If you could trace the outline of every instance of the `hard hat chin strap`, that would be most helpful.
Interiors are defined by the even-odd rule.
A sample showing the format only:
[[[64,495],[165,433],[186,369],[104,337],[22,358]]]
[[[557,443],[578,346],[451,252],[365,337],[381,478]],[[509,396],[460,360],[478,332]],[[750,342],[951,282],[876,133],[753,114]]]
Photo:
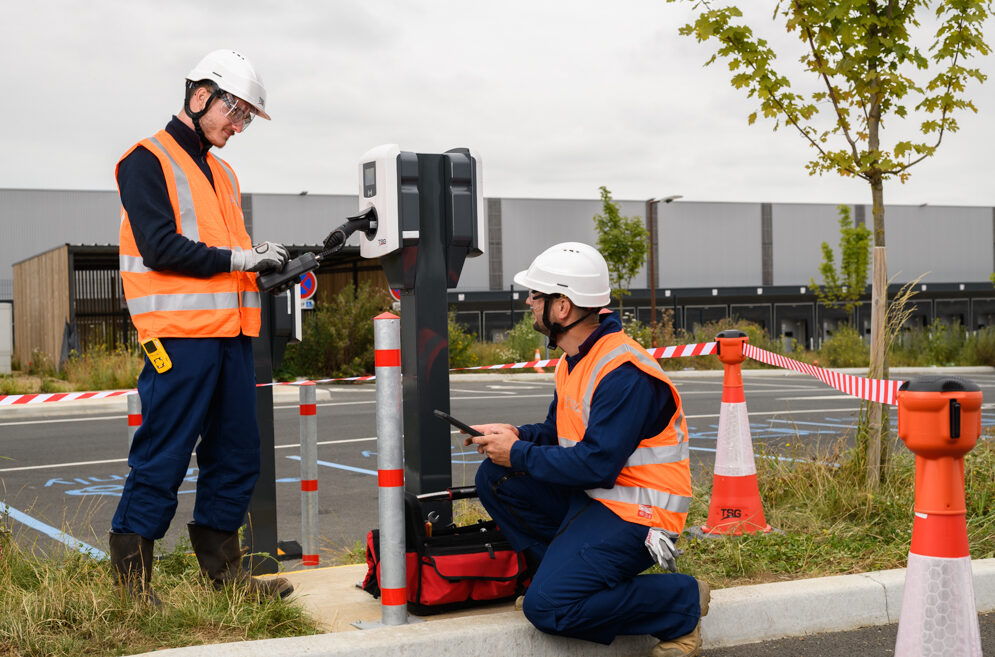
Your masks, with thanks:
[[[543,322],[549,332],[549,349],[557,349],[558,337],[564,335],[572,328],[597,312],[597,309],[592,309],[573,322],[565,326],[557,322],[550,323],[549,318],[549,301],[559,295],[554,295],[549,294],[544,295]]]
[[[184,110],[191,119],[194,125],[195,132],[200,138],[202,144],[209,147],[211,144],[207,139],[200,124],[200,119],[207,113],[215,99],[219,98],[222,93],[221,89],[216,85],[212,85],[212,91],[202,110],[198,112],[193,112],[191,108],[190,103],[193,93],[193,88],[198,84],[194,82],[188,82],[188,89],[184,103]]]

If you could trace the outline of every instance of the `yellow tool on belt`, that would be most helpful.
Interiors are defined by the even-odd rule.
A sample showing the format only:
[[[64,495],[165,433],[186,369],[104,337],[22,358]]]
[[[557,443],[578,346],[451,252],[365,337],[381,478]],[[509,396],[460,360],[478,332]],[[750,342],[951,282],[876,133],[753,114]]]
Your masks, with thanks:
[[[141,343],[141,345],[149,359],[150,362],[158,373],[163,373],[167,371],[172,367],[172,363],[161,342],[158,338],[151,338]]]

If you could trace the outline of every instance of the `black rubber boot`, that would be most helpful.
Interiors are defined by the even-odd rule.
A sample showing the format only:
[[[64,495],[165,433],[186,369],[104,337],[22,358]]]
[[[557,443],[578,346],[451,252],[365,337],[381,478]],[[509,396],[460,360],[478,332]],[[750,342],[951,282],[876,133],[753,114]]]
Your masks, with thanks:
[[[238,532],[226,532],[189,523],[188,528],[192,544],[203,574],[211,580],[216,590],[220,590],[231,582],[247,587],[249,591],[259,597],[282,598],[293,592],[293,587],[286,578],[257,579],[248,575],[241,565],[243,553],[239,545]]]
[[[151,590],[150,585],[152,570],[154,541],[133,533],[121,533],[109,532],[110,558],[117,585],[134,601],[139,600],[157,606],[161,603],[158,598]]]

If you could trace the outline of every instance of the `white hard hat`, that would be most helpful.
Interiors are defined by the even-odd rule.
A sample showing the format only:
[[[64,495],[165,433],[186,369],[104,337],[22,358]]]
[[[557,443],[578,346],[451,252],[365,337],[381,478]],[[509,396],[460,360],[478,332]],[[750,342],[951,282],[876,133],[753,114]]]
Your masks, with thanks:
[[[249,104],[261,118],[271,119],[265,110],[266,91],[261,78],[256,72],[250,61],[238,51],[221,49],[209,53],[191,70],[186,79],[192,83],[207,79],[217,84],[220,89],[240,98]]]
[[[552,246],[537,256],[526,271],[521,271],[514,276],[515,283],[529,289],[548,294],[562,294],[571,300],[576,306],[584,308],[599,308],[609,305],[611,296],[608,268],[603,256],[594,248],[586,244],[575,242],[566,242]]]

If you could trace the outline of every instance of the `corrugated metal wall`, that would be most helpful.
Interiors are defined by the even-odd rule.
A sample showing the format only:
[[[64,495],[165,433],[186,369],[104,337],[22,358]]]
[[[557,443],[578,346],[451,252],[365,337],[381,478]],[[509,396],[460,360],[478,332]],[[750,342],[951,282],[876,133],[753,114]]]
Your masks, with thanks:
[[[804,286],[817,275],[823,240],[836,247],[839,237],[835,204],[716,203],[679,201],[657,205],[657,235],[656,266],[660,288],[701,288],[725,286]],[[983,207],[888,206],[886,212],[889,274],[900,284],[922,275],[924,283],[986,282],[995,262],[995,209]],[[25,294],[60,294],[56,291],[14,286],[12,265],[63,244],[117,244],[120,204],[115,191],[0,190],[0,300],[10,300]],[[526,268],[539,251],[559,241],[596,242],[593,217],[602,211],[599,199],[486,199],[488,219],[494,221],[488,232],[488,255],[466,261],[458,291],[508,290],[515,273]],[[314,195],[250,194],[244,199],[251,215],[253,241],[269,240],[298,245],[316,245],[358,207],[355,195]],[[115,305],[110,274],[92,273],[72,284],[108,292],[111,306]],[[645,219],[646,201],[619,200],[621,214]],[[93,319],[113,336],[86,335],[86,339],[116,341],[118,328]],[[58,332],[44,337],[56,354],[61,346],[61,318]],[[630,282],[633,290],[647,287],[646,267]],[[854,216],[871,225],[870,209],[857,205]],[[110,308],[85,310],[80,320],[89,315],[121,312]],[[338,278],[322,282],[323,293],[338,285]],[[382,277],[364,271],[359,278],[382,281]],[[30,329],[17,324],[15,340]],[[65,287],[67,279],[64,271],[54,280]],[[64,307],[52,311],[68,315]],[[349,243],[358,244],[358,234]]]

